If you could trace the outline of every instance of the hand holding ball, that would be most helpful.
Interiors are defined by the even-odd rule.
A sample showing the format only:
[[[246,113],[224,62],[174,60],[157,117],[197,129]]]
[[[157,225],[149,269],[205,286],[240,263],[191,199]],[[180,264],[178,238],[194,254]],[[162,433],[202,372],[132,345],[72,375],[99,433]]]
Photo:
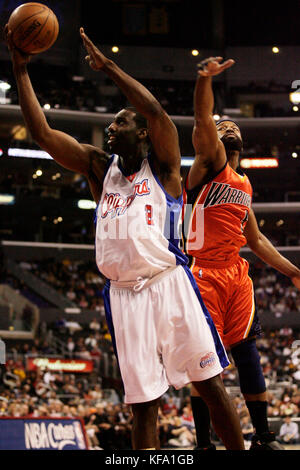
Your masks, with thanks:
[[[59,30],[59,26],[58,21],[53,11],[43,4],[30,2],[21,5],[12,12],[8,22],[8,29],[12,31],[12,40],[15,46],[26,54],[37,54],[45,51],[53,45],[57,38]]]

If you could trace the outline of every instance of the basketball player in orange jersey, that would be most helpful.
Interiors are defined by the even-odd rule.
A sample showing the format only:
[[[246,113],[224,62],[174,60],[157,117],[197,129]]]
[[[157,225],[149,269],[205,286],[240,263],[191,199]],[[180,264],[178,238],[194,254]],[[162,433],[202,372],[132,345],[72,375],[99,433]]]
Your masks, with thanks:
[[[168,226],[178,229],[182,207],[182,192],[180,170],[181,161],[177,130],[173,122],[152,94],[141,84],[127,74],[112,61],[105,57],[81,29],[80,34],[87,52],[86,61],[93,70],[105,73],[122,91],[134,108],[127,108],[118,112],[109,128],[109,147],[113,154],[110,158],[103,150],[92,145],[82,144],[71,136],[49,126],[33,89],[27,68],[30,57],[22,54],[14,47],[10,31],[6,28],[7,41],[9,46],[21,109],[27,126],[38,145],[50,154],[57,163],[86,177],[97,205],[96,216],[96,261],[99,269],[107,279],[104,291],[106,317],[119,363],[125,394],[125,402],[131,405],[133,414],[132,443],[134,449],[154,449],[158,446],[156,425],[160,398],[172,385],[179,389],[192,381],[209,406],[216,431],[228,450],[243,450],[244,445],[238,417],[222,382],[220,374],[229,363],[226,353],[211,319],[202,308],[199,291],[187,264],[188,260],[179,247],[179,238]],[[153,145],[149,153],[148,137]]]
[[[256,432],[250,450],[277,450],[282,449],[269,429],[267,419],[267,394],[255,338],[261,332],[255,309],[253,285],[248,273],[248,262],[239,256],[240,248],[246,244],[262,260],[290,278],[296,287],[300,288],[300,270],[280,254],[258,228],[255,216],[251,208],[252,188],[248,178],[238,170],[240,153],[243,145],[240,129],[235,122],[229,119],[222,119],[216,124],[213,117],[214,100],[212,86],[212,76],[217,75],[234,64],[233,59],[222,63],[222,57],[208,58],[200,64],[194,95],[194,115],[193,144],[195,151],[195,159],[186,180],[184,193],[185,213],[183,230],[185,251],[190,259],[190,266],[205,304],[226,347],[230,350],[238,370],[241,388]],[[195,389],[193,389],[191,398],[197,434],[198,449],[214,450],[209,431],[210,421],[207,407]]]

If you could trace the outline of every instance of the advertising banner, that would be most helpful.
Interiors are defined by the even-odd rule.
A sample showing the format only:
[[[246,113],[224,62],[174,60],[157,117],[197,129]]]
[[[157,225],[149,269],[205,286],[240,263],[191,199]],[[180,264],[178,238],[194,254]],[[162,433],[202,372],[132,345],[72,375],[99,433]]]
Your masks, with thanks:
[[[85,431],[83,423],[80,419],[64,418],[8,418],[0,417],[0,450],[87,450],[88,448],[85,436]]]
[[[28,357],[26,362],[26,366],[27,370],[35,370],[39,368],[43,370],[47,369],[50,371],[56,372],[61,371],[61,372],[80,373],[87,373],[92,372],[93,368],[93,360],[69,359],[50,358],[42,357]]]

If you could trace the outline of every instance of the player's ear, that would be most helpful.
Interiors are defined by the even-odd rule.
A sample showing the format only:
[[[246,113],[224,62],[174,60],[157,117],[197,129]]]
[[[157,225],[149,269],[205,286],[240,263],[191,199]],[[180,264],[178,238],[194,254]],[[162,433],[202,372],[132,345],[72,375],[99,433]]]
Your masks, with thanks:
[[[146,128],[139,128],[137,134],[140,140],[146,140],[146,139],[148,135],[148,129]]]

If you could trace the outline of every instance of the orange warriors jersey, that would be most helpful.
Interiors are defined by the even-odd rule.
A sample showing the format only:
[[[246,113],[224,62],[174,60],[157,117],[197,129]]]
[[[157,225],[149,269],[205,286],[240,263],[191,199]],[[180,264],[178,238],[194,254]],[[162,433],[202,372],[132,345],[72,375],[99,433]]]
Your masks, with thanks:
[[[221,267],[232,264],[237,257],[241,247],[246,244],[246,239],[243,234],[243,230],[247,221],[252,199],[252,188],[248,176],[235,172],[227,162],[225,167],[210,181],[206,184],[198,186],[188,191],[188,178],[184,194],[183,235],[184,251],[191,258],[200,259],[202,266]]]
[[[182,233],[185,253],[189,256],[191,270],[194,276],[205,304],[212,318],[225,347],[229,347],[249,337],[260,334],[260,325],[256,314],[254,293],[252,281],[248,274],[248,262],[239,256],[240,248],[247,243],[243,230],[247,222],[252,199],[252,188],[247,176],[236,172],[228,164],[207,183],[196,187],[191,190],[184,189],[183,229]],[[186,184],[188,189],[188,177]]]

